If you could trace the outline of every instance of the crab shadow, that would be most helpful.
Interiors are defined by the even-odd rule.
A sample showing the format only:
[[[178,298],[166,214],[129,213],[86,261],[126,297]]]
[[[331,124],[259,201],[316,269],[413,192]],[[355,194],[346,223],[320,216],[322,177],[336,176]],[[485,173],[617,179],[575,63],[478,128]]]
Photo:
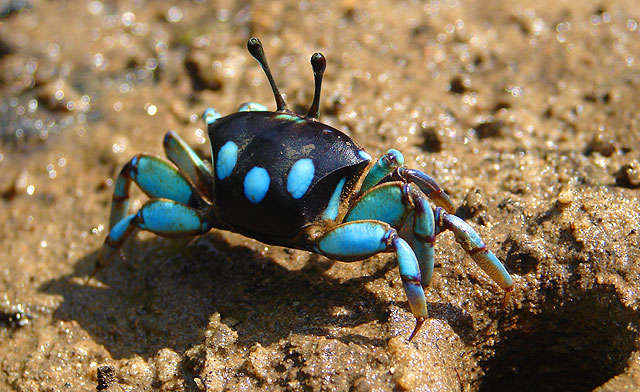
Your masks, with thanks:
[[[278,341],[293,333],[308,335],[327,336],[335,326],[357,326],[377,320],[382,324],[390,318],[389,301],[383,300],[365,288],[366,283],[379,279],[396,266],[395,259],[390,257],[373,273],[345,280],[332,277],[325,273],[335,262],[313,254],[299,270],[290,270],[245,246],[231,246],[214,233],[192,241],[163,239],[133,240],[125,248],[126,262],[113,261],[87,282],[87,277],[93,268],[97,252],[86,255],[75,264],[73,273],[44,283],[39,290],[63,296],[63,301],[54,313],[54,319],[77,322],[116,359],[129,358],[135,354],[149,359],[164,347],[181,352],[202,341],[210,317],[217,312],[222,321],[238,332],[238,344],[249,347],[256,343],[265,346]],[[451,326],[462,335],[467,335],[472,322],[459,322],[465,317],[460,309],[442,304],[428,304],[437,318],[457,320]],[[349,334],[347,339],[376,346],[385,346],[384,338],[370,338]]]

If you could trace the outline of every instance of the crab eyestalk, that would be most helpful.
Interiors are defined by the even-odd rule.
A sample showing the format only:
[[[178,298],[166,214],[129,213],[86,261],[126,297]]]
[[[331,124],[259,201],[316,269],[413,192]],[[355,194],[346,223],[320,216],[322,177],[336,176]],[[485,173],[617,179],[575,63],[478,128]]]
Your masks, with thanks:
[[[314,75],[315,85],[315,89],[313,101],[311,106],[308,111],[306,116],[315,119],[319,118],[319,109],[321,90],[322,81],[324,72],[326,68],[326,58],[319,52],[312,55],[311,60]]]
[[[251,55],[258,61],[266,75],[271,86],[276,102],[278,112],[290,112],[283,97],[276,85],[269,67],[268,63],[261,41],[255,37],[251,37],[247,43],[247,47]]]

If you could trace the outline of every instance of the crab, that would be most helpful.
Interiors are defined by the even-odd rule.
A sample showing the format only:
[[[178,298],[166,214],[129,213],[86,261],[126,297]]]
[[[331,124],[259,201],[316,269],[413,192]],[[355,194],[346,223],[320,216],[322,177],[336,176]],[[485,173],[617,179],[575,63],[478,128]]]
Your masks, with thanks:
[[[409,340],[414,338],[428,316],[425,289],[432,279],[434,267],[434,243],[437,235],[446,230],[452,231],[457,242],[486,273],[505,291],[504,306],[514,285],[511,276],[470,225],[455,214],[455,208],[450,198],[433,179],[422,171],[405,167],[403,154],[392,148],[376,160],[346,134],[318,120],[321,86],[327,60],[320,52],[310,57],[315,81],[314,99],[306,115],[296,114],[289,110],[273,79],[261,42],[255,37],[248,41],[248,50],[263,68],[274,95],[277,108],[274,112],[257,103],[242,104],[237,112],[223,117],[213,109],[207,109],[203,116],[211,143],[212,165],[207,164],[172,130],[164,137],[164,148],[169,162],[154,155],[138,153],[124,166],[115,181],[108,235],[97,259],[96,268],[103,267],[135,229],[145,230],[167,238],[202,235],[213,229],[232,231],[268,244],[309,251],[343,262],[363,260],[382,252],[395,253],[403,287],[416,323]],[[150,198],[136,213],[128,214],[132,181]]]

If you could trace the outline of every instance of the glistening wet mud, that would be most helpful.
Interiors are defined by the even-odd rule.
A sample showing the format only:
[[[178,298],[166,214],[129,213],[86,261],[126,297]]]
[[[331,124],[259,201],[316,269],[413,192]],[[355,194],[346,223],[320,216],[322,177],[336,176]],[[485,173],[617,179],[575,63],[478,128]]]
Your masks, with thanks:
[[[88,391],[99,385],[138,391],[271,390],[304,391],[387,391],[594,390],[601,392],[640,389],[640,340],[638,329],[640,302],[640,77],[640,11],[635,1],[420,1],[174,1],[35,1],[5,1],[0,8],[0,356],[0,389],[20,391]],[[426,292],[430,317],[412,343],[406,341],[414,325],[393,256],[379,255],[363,262],[341,263],[303,252],[269,246],[233,233],[214,231],[194,239],[174,240],[139,232],[122,248],[127,262],[117,260],[88,279],[105,236],[114,181],[121,167],[140,151],[164,156],[161,143],[166,132],[173,129],[206,160],[210,154],[202,113],[208,106],[230,115],[244,101],[274,107],[273,96],[261,69],[245,50],[248,37],[257,35],[264,43],[274,76],[291,109],[305,114],[314,94],[309,56],[319,50],[328,58],[319,119],[347,134],[376,158],[392,147],[402,151],[409,166],[431,174],[453,199],[458,215],[465,218],[512,273],[516,283],[510,303],[501,310],[502,291],[473,262],[448,232],[437,237],[435,277]],[[131,209],[138,209],[147,197],[134,190]]]

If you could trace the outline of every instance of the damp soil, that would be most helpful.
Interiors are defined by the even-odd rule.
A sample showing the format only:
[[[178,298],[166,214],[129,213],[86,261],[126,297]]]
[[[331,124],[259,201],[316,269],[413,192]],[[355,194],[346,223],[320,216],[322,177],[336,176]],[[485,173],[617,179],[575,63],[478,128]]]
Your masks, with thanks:
[[[640,10],[634,1],[324,1],[26,1],[0,1],[0,389],[20,391],[204,391],[243,390],[340,391],[611,391],[640,389],[640,112]],[[214,231],[193,239],[167,239],[139,232],[123,248],[124,262],[116,261],[89,278],[105,235],[114,181],[121,167],[139,151],[161,155],[165,132],[175,130],[205,159],[210,152],[200,115],[209,106],[226,115],[248,100],[275,107],[264,73],[246,51],[246,40],[254,34],[262,40],[281,91],[294,111],[305,113],[313,95],[310,54],[321,50],[328,60],[321,107],[322,121],[343,130],[375,157],[392,147],[404,152],[408,165],[431,174],[455,201],[458,215],[468,220],[513,275],[516,283],[511,300],[503,310],[501,289],[478,268],[447,232],[437,238],[435,275],[426,295],[431,316],[413,341],[406,341],[414,326],[393,255],[381,255],[362,262],[342,263],[304,252],[265,245],[233,233]],[[134,190],[132,208],[139,208],[146,196]]]

